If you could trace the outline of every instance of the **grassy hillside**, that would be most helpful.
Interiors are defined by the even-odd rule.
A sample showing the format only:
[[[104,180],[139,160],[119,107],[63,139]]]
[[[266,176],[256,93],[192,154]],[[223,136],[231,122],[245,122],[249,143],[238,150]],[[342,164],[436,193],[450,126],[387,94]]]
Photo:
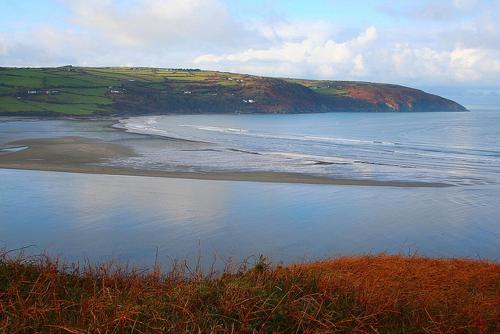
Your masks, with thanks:
[[[215,276],[179,270],[180,266],[168,273],[152,272],[127,272],[108,265],[80,268],[71,265],[61,271],[61,265],[44,258],[10,259],[0,255],[0,332],[5,333],[333,333],[498,333],[500,314],[500,265],[492,262],[451,259],[433,259],[416,257],[380,256],[352,257],[286,267],[270,267],[262,257],[258,259],[253,268]]]
[[[456,111],[465,110],[462,106],[452,101],[414,89],[394,85],[354,82],[306,80],[270,78],[222,72],[184,69],[130,68],[86,68],[67,66],[56,68],[0,68],[0,115],[80,115],[105,115],[122,116],[146,114],[181,113],[247,113],[260,112],[281,113],[304,112],[354,111]]]

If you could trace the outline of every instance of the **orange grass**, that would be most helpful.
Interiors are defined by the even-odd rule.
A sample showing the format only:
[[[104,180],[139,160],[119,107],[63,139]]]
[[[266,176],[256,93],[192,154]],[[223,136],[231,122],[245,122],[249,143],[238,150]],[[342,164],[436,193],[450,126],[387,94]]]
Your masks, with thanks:
[[[500,264],[486,261],[377,255],[349,257],[285,267],[269,267],[262,258],[254,268],[243,272],[227,273],[215,276],[196,273],[188,275],[175,268],[167,273],[126,271],[109,265],[62,268],[60,264],[43,257],[32,259],[10,259],[4,256],[0,259],[0,333],[238,333],[266,332],[289,333],[494,333],[500,332]]]

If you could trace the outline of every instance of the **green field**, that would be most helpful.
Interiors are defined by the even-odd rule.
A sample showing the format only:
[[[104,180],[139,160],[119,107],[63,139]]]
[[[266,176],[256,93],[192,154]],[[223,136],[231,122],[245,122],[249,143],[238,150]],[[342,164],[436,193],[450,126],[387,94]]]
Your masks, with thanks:
[[[205,96],[225,95],[223,90],[234,88],[245,85],[240,80],[248,76],[210,71],[142,68],[80,68],[67,66],[59,68],[0,68],[0,113],[52,113],[74,115],[89,115],[97,112],[106,113],[114,113],[113,105],[114,101],[124,96],[113,96],[113,91],[121,91],[125,96],[128,87],[147,89],[149,94],[141,94],[147,96],[156,94],[161,95],[166,99],[175,99],[175,95],[187,94],[194,95],[198,98]],[[132,97],[138,94],[135,90]],[[36,93],[28,94],[29,90]]]
[[[110,77],[100,77],[79,69],[69,70],[62,68],[52,69],[0,69],[0,112],[5,113],[11,112],[16,113],[25,112],[26,114],[33,113],[51,113],[75,115],[88,115],[100,111],[106,111],[113,102],[111,98],[105,95],[109,86],[119,85],[120,81]],[[28,94],[29,91],[36,91],[36,94]],[[49,95],[42,92],[49,90]]]

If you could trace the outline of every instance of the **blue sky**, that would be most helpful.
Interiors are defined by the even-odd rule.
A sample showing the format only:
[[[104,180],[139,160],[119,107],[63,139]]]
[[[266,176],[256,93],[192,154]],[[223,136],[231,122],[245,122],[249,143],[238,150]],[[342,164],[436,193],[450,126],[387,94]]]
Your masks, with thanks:
[[[243,72],[262,75],[391,82],[420,87],[448,87],[481,89],[494,97],[500,95],[500,0],[443,0],[399,1],[377,0],[310,0],[306,1],[264,0],[51,0],[1,0],[0,5],[0,66],[55,66],[68,64],[92,66],[130,66],[191,67]]]
[[[323,19],[325,18],[346,21],[356,19],[376,20],[381,23],[385,20],[377,10],[377,6],[384,3],[381,1],[368,0],[364,1],[322,1],[314,0],[308,1],[260,0],[246,1],[236,0],[224,2],[228,9],[236,16],[258,19],[266,14],[283,15],[287,17],[299,17],[313,19]],[[13,24],[20,19],[25,22],[32,21],[32,23],[44,23],[63,18],[69,15],[70,11],[63,0],[34,0],[30,1],[10,0],[3,0],[0,15],[1,22]],[[113,1],[117,7],[126,7],[141,2],[132,0],[117,0]]]

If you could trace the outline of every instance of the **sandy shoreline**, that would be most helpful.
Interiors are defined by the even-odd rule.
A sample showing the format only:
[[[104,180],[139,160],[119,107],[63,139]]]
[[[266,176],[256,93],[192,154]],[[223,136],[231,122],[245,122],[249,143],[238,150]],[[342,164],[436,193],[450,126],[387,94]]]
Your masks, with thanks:
[[[136,155],[132,149],[124,145],[82,137],[71,136],[45,139],[30,139],[11,142],[4,144],[1,148],[28,146],[25,150],[14,152],[0,152],[0,168],[9,169],[35,170],[61,172],[139,176],[215,180],[266,182],[316,184],[345,185],[404,187],[446,187],[451,185],[440,183],[367,180],[355,179],[343,179],[291,173],[263,172],[178,172],[144,169],[137,169],[126,167],[117,167],[98,165],[107,159],[124,158]]]

